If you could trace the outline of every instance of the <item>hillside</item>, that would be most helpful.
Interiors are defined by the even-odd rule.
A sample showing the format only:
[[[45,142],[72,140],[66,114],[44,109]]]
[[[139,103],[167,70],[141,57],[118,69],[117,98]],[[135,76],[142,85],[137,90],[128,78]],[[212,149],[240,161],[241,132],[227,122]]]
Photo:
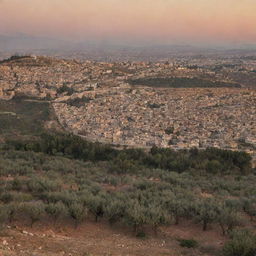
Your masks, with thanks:
[[[148,64],[151,68],[145,67],[145,63],[113,63],[79,62],[75,60],[58,60],[53,58],[30,56],[14,56],[0,63],[0,202],[0,255],[18,256],[120,256],[169,255],[186,256],[234,256],[233,246],[238,244],[244,250],[255,253],[256,180],[254,160],[255,152],[255,91],[247,88],[217,88],[211,83],[209,88],[164,88],[126,84],[127,76],[136,79],[144,72],[166,73],[166,77],[170,77],[170,64]]]

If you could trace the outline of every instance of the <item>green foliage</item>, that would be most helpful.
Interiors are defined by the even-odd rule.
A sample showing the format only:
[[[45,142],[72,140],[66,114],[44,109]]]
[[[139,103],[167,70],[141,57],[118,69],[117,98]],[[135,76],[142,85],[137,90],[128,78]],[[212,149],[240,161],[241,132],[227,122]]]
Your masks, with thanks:
[[[14,220],[15,214],[19,212],[21,208],[21,204],[17,202],[13,202],[11,203],[6,205],[6,210],[8,218],[8,220],[10,223]]]
[[[136,235],[137,238],[144,239],[146,238],[146,233],[143,231],[138,231]]]
[[[198,203],[196,207],[196,220],[197,220],[203,224],[203,231],[206,231],[209,224],[216,221],[218,217],[219,210],[219,206],[215,200],[210,198],[205,198],[207,199],[201,199]]]
[[[110,224],[114,224],[115,222],[119,221],[124,217],[126,209],[126,204],[123,197],[123,200],[118,198],[115,200],[112,199],[114,198],[109,198],[105,205],[104,210],[104,215],[108,220]]]
[[[5,205],[1,205],[0,208],[0,226],[2,229],[4,225],[8,219],[8,209]]]
[[[60,189],[60,184],[59,184],[55,181],[50,180],[45,178],[41,178],[35,177],[36,178],[31,178],[27,183],[28,190],[33,193],[37,193],[50,192],[56,191]]]
[[[168,135],[173,134],[174,130],[174,127],[170,127],[166,129],[165,128],[165,133]]]
[[[66,86],[68,85],[64,85],[62,86],[57,89],[57,92],[58,94],[67,93],[67,95],[72,95],[74,92],[73,88]]]
[[[62,216],[65,216],[67,212],[67,209],[65,205],[61,202],[56,202],[58,203],[52,203],[48,204],[45,208],[46,213],[52,217],[54,221],[54,223],[56,223],[58,219]]]
[[[72,106],[79,107],[84,106],[85,104],[90,102],[91,100],[92,99],[85,96],[81,97],[83,98],[79,98],[69,99],[67,102],[67,104]]]
[[[9,101],[0,100],[0,112],[7,112],[11,114],[0,115],[0,133],[2,138],[20,138],[31,137],[34,135],[38,135],[44,131],[43,127],[43,123],[51,118],[50,116],[49,103],[45,101],[46,102],[29,101],[25,98],[19,97],[18,99],[17,97]]]
[[[135,172],[139,169],[144,168],[157,168],[166,170],[179,172],[192,171],[199,173],[204,172],[224,174],[235,172],[246,175],[252,172],[251,161],[251,156],[244,152],[238,152],[225,150],[214,148],[210,148],[203,150],[194,149],[177,151],[167,148],[161,148],[153,147],[149,153],[138,149],[131,149],[117,150],[108,145],[104,145],[97,143],[93,143],[86,141],[79,137],[74,135],[56,134],[43,134],[40,139],[40,141],[32,141],[23,143],[12,141],[7,142],[7,147],[22,150],[41,152],[51,155],[62,155],[76,159],[80,159],[86,161],[109,161],[110,165],[109,170],[114,173],[119,173]]]
[[[253,234],[245,230],[241,230],[233,233],[231,237],[231,240],[227,242],[224,246],[223,251],[223,255],[226,256],[255,256],[256,254],[256,236]]]
[[[256,175],[246,175],[250,170],[250,157],[241,152],[233,152],[211,148],[204,150],[193,149],[189,150],[176,151],[154,147],[149,152],[139,149],[125,149],[117,150],[105,145],[87,142],[76,136],[60,134],[43,134],[40,140],[14,144],[8,144],[4,150],[0,151],[0,171],[3,178],[0,182],[0,203],[7,207],[7,220],[11,221],[18,216],[22,217],[26,214],[30,219],[32,224],[48,215],[56,222],[60,217],[65,216],[75,221],[76,226],[86,218],[88,212],[94,216],[96,222],[100,218],[107,220],[110,224],[119,223],[124,223],[133,228],[135,235],[152,228],[156,236],[160,226],[165,226],[172,222],[178,224],[185,219],[192,220],[194,219],[203,224],[205,230],[210,223],[219,224],[223,233],[229,234],[234,228],[243,224],[239,217],[244,218],[243,211],[254,217],[256,188],[255,190]]]
[[[203,88],[218,87],[240,87],[242,86],[236,83],[231,83],[219,81],[215,81],[205,80],[199,78],[175,77],[148,77],[150,78],[129,79],[130,80],[126,81],[132,85],[144,85],[154,87],[162,87],[183,88],[195,88],[199,87]]]
[[[244,212],[246,212],[251,218],[252,221],[253,219],[256,215],[256,199],[250,199],[246,198],[248,199],[243,199],[242,204],[243,204],[243,208]]]
[[[100,194],[96,195],[90,195],[87,199],[87,205],[89,210],[95,217],[95,222],[97,222],[99,217],[102,217],[104,214],[104,210],[105,200],[104,195]]]
[[[45,205],[43,203],[39,202],[27,202],[22,205],[23,210],[30,219],[31,223],[31,227],[33,227],[34,223],[40,220],[45,212]]]
[[[234,209],[223,205],[222,206],[219,210],[219,214],[217,218],[218,222],[219,223],[222,230],[223,235],[224,235],[231,232],[234,228],[240,225],[241,225],[241,219],[238,212]]]
[[[75,226],[77,227],[79,223],[81,223],[86,217],[88,213],[87,207],[86,209],[81,203],[79,203],[75,202],[71,204],[68,209],[70,215],[75,221]]]
[[[179,223],[180,218],[185,217],[192,213],[190,206],[191,206],[188,198],[186,198],[183,196],[173,196],[169,198],[168,199],[165,203],[166,208],[171,215],[174,219],[175,220],[175,224],[178,225]]]
[[[147,209],[137,200],[132,200],[128,203],[125,217],[125,221],[128,225],[132,226],[134,231],[137,236],[138,232],[142,231],[143,225],[145,225],[147,222],[148,221],[147,216]]]
[[[179,243],[181,247],[192,248],[196,248],[198,246],[198,242],[196,240],[192,239],[181,239],[180,238]]]
[[[169,221],[169,217],[167,212],[166,212],[164,208],[159,205],[151,204],[149,209],[147,212],[146,216],[147,220],[147,224],[151,225],[154,231],[155,235],[157,235],[157,231],[158,227],[162,225],[166,225]]]

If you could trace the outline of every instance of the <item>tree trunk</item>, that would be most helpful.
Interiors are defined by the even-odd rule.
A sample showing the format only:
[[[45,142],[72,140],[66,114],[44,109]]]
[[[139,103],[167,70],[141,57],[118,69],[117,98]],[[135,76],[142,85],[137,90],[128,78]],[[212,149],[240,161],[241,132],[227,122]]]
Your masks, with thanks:
[[[179,216],[176,216],[175,219],[175,225],[178,225],[179,223]]]
[[[226,234],[226,231],[224,225],[221,223],[219,223],[222,231],[223,236],[227,235]]]
[[[33,228],[33,226],[36,221],[32,219],[31,218],[31,223],[30,227]]]
[[[138,225],[135,224],[133,227],[133,231],[135,234],[136,236],[138,232]]]
[[[157,238],[158,232],[158,226],[156,225],[153,226],[154,234]]]
[[[207,227],[207,223],[208,224],[206,220],[204,220],[203,223],[203,231],[206,231]]]

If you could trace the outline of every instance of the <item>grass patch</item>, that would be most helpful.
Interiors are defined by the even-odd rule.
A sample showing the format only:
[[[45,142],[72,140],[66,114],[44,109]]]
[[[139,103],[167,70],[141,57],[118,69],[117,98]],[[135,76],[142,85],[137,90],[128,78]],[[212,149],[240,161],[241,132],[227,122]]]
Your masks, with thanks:
[[[43,127],[43,123],[48,120],[50,120],[50,106],[48,102],[27,101],[27,98],[15,98],[9,101],[0,100],[0,132],[2,137],[7,138],[12,138],[19,137],[25,135],[37,135],[43,132],[44,128]]]
[[[174,88],[212,88],[233,87],[240,88],[241,86],[240,84],[236,83],[217,81],[206,80],[198,78],[176,77],[149,77],[151,78],[147,78],[131,79],[127,81],[127,82],[132,85],[141,85],[153,87]]]

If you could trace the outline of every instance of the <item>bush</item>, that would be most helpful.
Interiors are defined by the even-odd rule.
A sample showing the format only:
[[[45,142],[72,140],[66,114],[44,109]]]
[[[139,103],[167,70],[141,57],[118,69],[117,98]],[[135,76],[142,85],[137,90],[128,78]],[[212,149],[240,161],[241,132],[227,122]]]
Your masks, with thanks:
[[[1,207],[0,205],[0,227],[3,228],[4,224],[7,222],[8,218],[8,210],[6,206],[2,205]]]
[[[46,213],[52,217],[54,221],[54,223],[55,225],[57,221],[60,217],[65,215],[67,211],[66,207],[65,206],[62,202],[58,202],[56,203],[51,203],[48,205],[47,205],[45,209]]]
[[[38,178],[32,178],[32,179],[28,181],[27,186],[29,191],[33,193],[40,193],[45,192],[56,191],[60,189],[60,185],[58,182],[54,181],[45,178],[41,178],[42,177]]]
[[[233,233],[231,237],[231,240],[227,242],[224,246],[223,251],[223,255],[226,256],[255,256],[256,254],[256,236],[252,234],[246,230],[241,230]]]
[[[15,202],[13,202],[11,203],[7,205],[6,204],[6,208],[8,220],[10,223],[14,220],[15,214],[19,211],[20,207],[20,204]]]
[[[145,239],[146,237],[146,233],[143,231],[139,231],[138,233],[137,231],[136,237],[141,239]]]
[[[215,200],[214,200],[211,198],[205,198],[207,199],[202,199],[197,206],[196,213],[196,217],[195,215],[196,220],[197,220],[203,224],[203,231],[206,231],[209,224],[213,222],[217,221],[218,216],[219,212],[218,205]]]
[[[192,239],[183,239],[179,240],[179,245],[182,247],[190,248],[194,248],[198,246],[198,242],[196,240]]]
[[[34,223],[40,220],[45,212],[45,205],[43,203],[39,202],[28,202],[23,204],[23,209],[26,214],[30,219],[31,221],[31,225],[29,226],[33,227]]]
[[[71,217],[75,220],[75,227],[77,228],[79,223],[81,223],[86,217],[88,213],[88,209],[86,208],[81,204],[77,203],[74,203],[70,205],[68,211],[69,209],[69,213]]]

